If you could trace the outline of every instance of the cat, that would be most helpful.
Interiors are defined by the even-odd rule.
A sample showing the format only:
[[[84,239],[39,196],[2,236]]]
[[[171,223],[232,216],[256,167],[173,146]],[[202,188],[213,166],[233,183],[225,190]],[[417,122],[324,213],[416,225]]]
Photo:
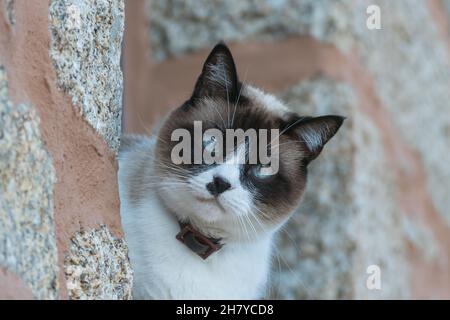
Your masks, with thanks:
[[[178,108],[171,112],[153,136],[125,135],[122,140],[118,158],[119,164],[118,174],[122,224],[129,249],[129,256],[134,272],[133,295],[135,299],[256,299],[264,297],[267,287],[275,234],[287,221],[300,202],[305,189],[308,164],[318,156],[324,146],[336,133],[344,121],[344,117],[333,115],[314,117],[302,117],[294,113],[274,96],[250,85],[239,81],[232,55],[228,47],[221,41],[213,49],[207,58],[197,80],[191,97]],[[231,153],[223,155],[224,163],[208,164],[174,164],[172,151],[177,142],[173,141],[172,132],[181,128],[192,133],[195,121],[201,121],[205,129],[214,128],[223,132],[227,129],[279,129],[278,143],[270,147],[279,162],[277,172],[265,170],[267,166],[257,163],[250,164],[243,161],[235,161],[237,156],[242,158],[248,144],[241,141]],[[205,151],[212,140],[203,136],[200,142]],[[192,141],[192,146],[199,142]]]

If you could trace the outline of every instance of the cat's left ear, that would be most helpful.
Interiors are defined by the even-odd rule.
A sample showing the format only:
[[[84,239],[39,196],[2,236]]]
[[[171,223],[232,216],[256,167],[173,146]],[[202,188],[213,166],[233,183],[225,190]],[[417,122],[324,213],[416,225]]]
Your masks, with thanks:
[[[315,159],[320,153],[325,145],[337,132],[345,119],[345,117],[333,115],[326,115],[328,116],[312,117],[299,117],[293,122],[291,122],[289,130],[293,130],[296,134],[304,146],[306,152],[305,157],[306,163],[308,163]]]
[[[223,42],[219,42],[213,49],[204,63],[202,71],[196,83],[193,94],[191,99],[195,100],[207,97],[214,98],[221,98],[227,100],[231,103],[235,102],[237,98],[239,90],[239,84],[234,60],[228,47]]]

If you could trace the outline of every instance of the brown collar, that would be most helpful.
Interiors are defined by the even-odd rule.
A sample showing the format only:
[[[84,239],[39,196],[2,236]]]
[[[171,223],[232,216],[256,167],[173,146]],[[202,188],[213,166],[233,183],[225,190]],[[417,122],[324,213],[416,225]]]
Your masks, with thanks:
[[[185,223],[179,222],[181,230],[176,236],[176,238],[187,246],[191,250],[202,258],[206,259],[213,253],[221,249],[223,245],[220,243],[221,239],[207,237],[194,228],[190,223]]]

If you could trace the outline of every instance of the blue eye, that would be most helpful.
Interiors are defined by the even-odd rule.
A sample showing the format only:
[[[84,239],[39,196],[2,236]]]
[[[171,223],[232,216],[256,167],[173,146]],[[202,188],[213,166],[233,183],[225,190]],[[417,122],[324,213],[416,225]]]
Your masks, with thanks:
[[[275,173],[270,165],[255,165],[251,167],[250,171],[251,175],[260,180],[268,180],[273,178],[277,175]]]

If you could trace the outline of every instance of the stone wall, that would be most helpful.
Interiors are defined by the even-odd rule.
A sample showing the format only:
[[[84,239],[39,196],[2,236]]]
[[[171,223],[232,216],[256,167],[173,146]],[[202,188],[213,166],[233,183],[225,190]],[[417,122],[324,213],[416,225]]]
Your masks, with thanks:
[[[450,137],[450,1],[318,0],[211,1],[107,0],[0,0],[0,298],[71,299],[131,299],[132,275],[120,221],[115,157],[120,140],[123,87],[125,104],[124,127],[127,132],[147,132],[170,110],[178,105],[188,96],[203,61],[211,46],[222,38],[230,44],[243,80],[278,94],[296,112],[311,115],[337,113],[347,117],[344,127],[311,167],[309,183],[304,202],[278,237],[268,297],[313,299],[450,298],[450,172],[445,160],[450,151],[448,141]],[[366,8],[373,3],[381,8],[381,30],[368,30]],[[381,290],[369,290],[366,285],[368,266],[377,265],[381,271]],[[124,83],[120,65],[124,31]]]
[[[311,168],[308,188],[303,204],[280,235],[278,249],[274,256],[272,284],[267,296],[277,298],[369,299],[388,298],[450,298],[450,213],[449,209],[450,172],[445,160],[449,153],[450,123],[449,109],[450,93],[450,2],[446,0],[412,1],[365,0],[359,1],[344,0],[182,1],[139,0],[127,3],[128,32],[125,39],[125,130],[132,132],[147,132],[162,116],[188,96],[194,80],[209,49],[219,40],[226,40],[235,56],[241,79],[276,93],[298,113],[310,115],[337,113],[348,118],[338,137],[332,141]],[[382,290],[370,290],[366,287],[367,267],[375,265],[381,269]],[[381,10],[381,30],[369,30],[366,26],[368,5],[378,5]],[[143,94],[141,83],[148,84]]]
[[[50,1],[2,0],[0,4],[0,298],[71,299],[131,299],[132,272],[129,264],[120,222],[116,174],[117,168],[115,157],[118,148],[121,129],[122,75],[120,66],[122,37],[124,26],[124,2],[120,0],[91,1],[87,0],[54,0]]]

